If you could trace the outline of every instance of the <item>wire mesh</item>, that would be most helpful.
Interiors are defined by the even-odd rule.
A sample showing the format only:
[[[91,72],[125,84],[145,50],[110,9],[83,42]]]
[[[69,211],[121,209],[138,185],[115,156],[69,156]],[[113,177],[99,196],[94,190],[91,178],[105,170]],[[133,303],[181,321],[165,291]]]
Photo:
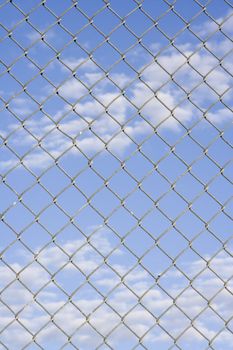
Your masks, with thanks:
[[[0,253],[0,349],[7,349],[166,349],[231,349],[233,339],[232,228],[231,214],[232,172],[231,147],[232,103],[232,3],[225,0],[157,0],[124,0],[37,1],[7,0],[0,3]]]

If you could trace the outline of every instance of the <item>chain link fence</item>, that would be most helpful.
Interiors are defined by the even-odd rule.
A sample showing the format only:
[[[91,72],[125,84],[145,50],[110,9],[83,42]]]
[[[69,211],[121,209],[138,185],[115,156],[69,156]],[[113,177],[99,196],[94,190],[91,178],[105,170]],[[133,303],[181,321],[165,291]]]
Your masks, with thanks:
[[[231,216],[232,171],[231,152],[233,46],[232,42],[233,14],[231,1],[223,0],[113,0],[45,1],[5,0],[0,2],[0,289],[0,349],[101,349],[161,349],[198,349],[231,350],[233,341],[232,225]]]

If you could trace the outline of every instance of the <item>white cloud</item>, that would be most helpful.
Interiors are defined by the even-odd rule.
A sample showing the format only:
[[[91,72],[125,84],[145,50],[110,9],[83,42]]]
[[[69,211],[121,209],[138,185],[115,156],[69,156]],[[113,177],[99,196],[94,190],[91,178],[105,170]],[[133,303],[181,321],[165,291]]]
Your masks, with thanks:
[[[233,118],[232,113],[229,109],[223,108],[215,112],[208,112],[207,115],[207,119],[208,119],[214,124],[218,125],[222,123],[223,122],[233,121]]]
[[[18,320],[33,333],[42,328],[36,337],[38,343],[49,344],[50,337],[55,337],[57,344],[62,344],[68,340],[56,326],[61,327],[69,336],[79,329],[71,339],[81,348],[85,349],[92,344],[100,344],[103,340],[97,333],[107,336],[107,340],[114,347],[129,340],[138,341],[133,332],[142,337],[153,346],[159,342],[167,344],[171,339],[159,328],[159,324],[175,337],[181,336],[180,340],[201,345],[205,341],[201,335],[202,331],[211,342],[217,333],[216,327],[222,322],[220,317],[226,320],[230,317],[229,311],[232,301],[232,295],[228,290],[223,288],[223,283],[216,294],[216,277],[208,268],[189,286],[185,289],[179,287],[180,274],[176,275],[174,284],[172,271],[168,277],[168,283],[165,288],[168,295],[160,288],[143,268],[138,266],[135,270],[128,273],[130,267],[127,262],[128,253],[124,252],[118,260],[118,266],[113,263],[112,268],[122,275],[126,275],[124,283],[120,283],[120,278],[105,263],[102,268],[103,258],[88,244],[84,245],[84,240],[66,241],[61,245],[63,252],[52,243],[39,253],[38,262],[27,266],[18,263],[9,264],[15,271],[19,271],[19,281],[12,283],[15,279],[15,275],[8,267],[3,265],[0,270],[1,287],[5,290],[2,294],[2,300],[8,304],[12,310],[19,311]],[[31,336],[15,320],[13,324],[14,314],[1,304],[0,324],[7,327],[2,334],[2,340],[9,348],[14,349],[21,347],[31,340]],[[97,291],[85,281],[85,276],[81,281],[77,277],[74,281],[77,287],[83,285],[72,297],[70,304],[66,295],[54,284],[46,270],[55,272],[55,281],[64,289],[68,288],[76,267],[69,262],[69,257],[86,275],[91,274],[89,278],[90,283],[94,285]],[[210,266],[222,279],[228,279],[231,268],[231,260],[230,256],[220,252],[216,257],[211,260]],[[107,238],[105,230],[91,238],[98,250],[104,244],[107,252],[115,247]],[[186,273],[192,275],[202,264],[201,259],[190,263]],[[227,331],[216,338],[216,343],[224,345],[229,338]],[[56,276],[65,264],[64,271],[66,275],[64,282]],[[210,306],[216,313],[209,308],[206,300],[205,291],[209,289]],[[98,290],[104,294],[114,288],[108,296],[105,303]],[[27,287],[35,293],[41,289],[34,300]],[[179,295],[174,304],[169,294]],[[125,320],[123,325],[117,313]],[[192,327],[189,318],[195,320]],[[160,318],[156,327],[156,318]],[[52,314],[54,323],[50,322]],[[85,318],[89,315],[88,324]],[[42,304],[45,311],[41,308],[40,303]],[[188,327],[188,331],[181,335]],[[16,337],[9,336],[15,333]]]
[[[8,170],[13,168],[19,164],[19,162],[15,159],[10,159],[6,161],[1,161],[0,166],[0,170],[4,172],[8,171]]]
[[[71,78],[65,82],[59,89],[58,91],[61,96],[67,99],[76,100],[88,93],[88,91],[83,84],[76,79],[75,78]]]
[[[42,37],[44,37],[46,41],[47,40],[54,38],[55,34],[53,31],[54,30],[51,30],[45,33],[46,34],[41,34],[36,31],[32,31],[26,34],[26,36],[29,40],[31,44],[37,43],[39,43],[37,42],[42,43]]]
[[[69,57],[62,60],[71,70],[75,70],[77,68],[86,70],[91,71],[96,71],[97,66],[94,63],[91,59],[87,58],[80,58],[78,59],[73,57]],[[62,68],[66,69],[68,68],[64,67]]]
[[[124,72],[110,74],[111,79],[122,88],[127,86],[124,96],[106,77],[97,83],[104,75],[100,70],[90,59],[69,57],[62,59],[72,69],[80,65],[78,78],[83,81],[89,86],[94,85],[92,93],[95,97],[91,96],[87,88],[76,79],[72,77],[59,87],[58,93],[74,105],[75,114],[68,103],[50,118],[56,120],[61,119],[58,129],[54,130],[55,125],[45,116],[33,121],[33,117],[25,121],[25,125],[38,139],[48,133],[41,143],[52,157],[39,148],[28,154],[24,161],[25,165],[32,168],[45,168],[54,163],[53,157],[57,158],[71,148],[70,154],[78,154],[73,144],[77,146],[90,157],[106,148],[120,156],[132,143],[130,137],[136,140],[141,140],[151,133],[152,129],[146,121],[137,117],[138,109],[145,119],[154,126],[176,132],[182,129],[179,122],[189,126],[202,115],[196,111],[192,101],[204,110],[219,101],[221,95],[230,88],[230,76],[219,65],[219,61],[205,49],[188,42],[180,45],[185,56],[190,57],[188,63],[185,57],[174,48],[170,48],[158,57],[158,61],[152,63],[144,69],[142,61],[140,78],[128,86],[133,78]],[[35,140],[25,132],[23,137],[22,128],[17,130],[17,124],[8,125],[8,130],[16,130],[9,139],[10,143],[15,147],[35,145]],[[218,103],[217,107],[208,112],[206,117],[214,124],[221,125],[231,120],[231,113],[225,106]],[[23,116],[32,111],[32,107],[21,98],[16,98],[13,105],[15,112]],[[214,51],[218,46],[218,51],[223,54],[230,50],[229,40],[225,39],[220,42],[217,38],[208,43]],[[8,170],[17,164],[15,158],[2,161],[1,170]],[[171,73],[180,86],[188,92],[192,91],[189,102],[184,91],[171,81]],[[229,91],[224,99],[230,104],[233,94]],[[229,70],[232,64],[226,56],[226,63]],[[129,124],[126,122],[133,116],[137,116]],[[206,84],[202,78],[195,69],[205,77]],[[209,24],[202,25],[202,31]],[[159,88],[156,97],[153,93]],[[124,125],[125,134],[120,128]],[[93,131],[87,131],[90,125]],[[7,131],[3,130],[4,136]],[[66,113],[67,117],[62,118]]]
[[[219,30],[219,25],[221,25],[221,29],[228,34],[228,35],[232,33],[233,29],[233,20],[232,11],[228,11],[224,17],[218,17],[215,23],[213,20],[206,21],[204,22],[200,25],[195,25],[193,29],[200,36],[206,38],[213,34]]]

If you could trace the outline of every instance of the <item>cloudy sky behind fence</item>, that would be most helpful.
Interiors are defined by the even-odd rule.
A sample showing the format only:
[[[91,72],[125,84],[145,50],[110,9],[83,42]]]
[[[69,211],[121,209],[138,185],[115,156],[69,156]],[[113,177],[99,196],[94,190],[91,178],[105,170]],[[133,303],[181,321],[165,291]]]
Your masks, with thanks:
[[[0,349],[122,349],[230,349],[232,342],[232,250],[231,203],[232,165],[231,161],[232,124],[232,9],[229,1],[149,1],[128,0],[124,1],[19,1],[0,2],[0,252]]]

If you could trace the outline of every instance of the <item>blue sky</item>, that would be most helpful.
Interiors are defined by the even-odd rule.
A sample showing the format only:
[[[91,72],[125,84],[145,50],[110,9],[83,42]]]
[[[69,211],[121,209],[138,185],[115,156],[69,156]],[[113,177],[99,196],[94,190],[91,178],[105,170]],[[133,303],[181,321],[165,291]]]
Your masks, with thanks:
[[[81,0],[77,2],[48,0],[43,1],[0,1],[0,214],[0,249],[2,257],[0,264],[0,349],[138,349],[230,349],[232,341],[232,257],[231,192],[232,92],[231,87],[232,63],[232,10],[228,1],[157,1]]]

